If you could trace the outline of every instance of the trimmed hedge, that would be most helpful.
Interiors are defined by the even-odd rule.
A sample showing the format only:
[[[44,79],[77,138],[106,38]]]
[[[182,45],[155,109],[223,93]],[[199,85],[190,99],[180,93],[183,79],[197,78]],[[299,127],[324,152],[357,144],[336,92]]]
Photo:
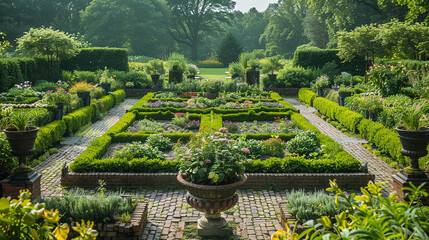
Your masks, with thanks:
[[[293,61],[293,66],[300,66],[306,68],[317,68],[322,69],[328,62],[334,62],[337,64],[338,68],[353,75],[359,75],[361,76],[365,74],[366,67],[366,63],[364,57],[356,57],[348,62],[343,62],[337,55],[339,51],[338,49],[321,49],[316,47],[302,46],[297,48],[294,54]]]
[[[173,117],[174,119],[174,113],[169,111],[163,112],[165,111],[151,112],[140,112],[134,111],[138,120],[145,119],[145,118],[155,120],[171,120]],[[192,114],[188,114],[189,119],[192,120],[200,120],[202,115],[203,114],[194,114],[190,113]]]
[[[271,92],[270,95],[272,99],[278,102],[284,106],[287,110],[291,110],[297,112],[296,108],[291,105],[291,104],[286,101],[276,92]],[[270,110],[266,111],[268,112],[272,111]]]
[[[151,99],[154,97],[155,93],[151,92],[149,93],[144,96],[132,107],[127,111],[132,111],[136,110],[139,111],[144,112],[146,111],[141,111],[141,109],[145,103],[146,103]],[[150,111],[148,112],[152,112],[154,111]]]
[[[93,119],[94,113],[93,107],[89,106],[82,108],[75,111],[63,117],[63,121],[66,123],[67,129],[67,135],[70,136],[75,132],[81,128],[83,126],[87,124]]]
[[[202,132],[206,132],[211,130],[215,130],[216,131],[223,127],[223,123],[222,116],[218,114],[214,114],[213,113],[206,115],[202,115],[201,120],[200,127],[200,131]]]
[[[267,121],[276,120],[274,119],[278,117],[285,118],[289,118],[293,112],[292,111],[282,112],[260,112],[256,113],[255,111],[251,110],[247,111],[249,112],[230,114],[223,114],[222,116],[223,120],[236,121],[255,121],[253,120],[262,121]]]
[[[41,154],[45,152],[57,142],[59,142],[62,136],[65,134],[66,130],[66,125],[64,121],[54,121],[42,127],[40,127],[37,136],[35,143],[36,154]]]
[[[338,121],[350,130],[356,133],[359,132],[363,138],[377,146],[382,152],[387,154],[404,166],[409,166],[409,161],[399,152],[403,149],[396,131],[386,128],[383,124],[366,119],[360,114],[350,110],[348,108],[339,106],[338,104],[318,96],[314,101],[313,106],[323,114],[334,120]],[[303,94],[299,97],[302,101]]]
[[[246,173],[330,173],[359,172],[361,169],[361,163],[355,159],[351,161],[348,159],[323,159],[319,160],[307,159],[303,157],[287,157],[285,158],[271,158],[263,160],[245,161],[244,165],[246,168]],[[155,173],[178,172],[179,165],[180,163],[176,160],[167,160],[140,158],[129,161],[125,159],[116,158],[110,159],[99,159],[81,158],[76,160],[70,165],[70,169],[74,172],[122,172],[145,173]]]
[[[312,91],[308,88],[301,88],[298,93],[298,97],[304,102],[312,106],[314,101],[318,95]]]
[[[152,133],[139,132],[137,133],[118,133],[114,135],[112,135],[112,142],[115,143],[126,143],[139,141],[141,142],[145,142],[146,140]],[[170,138],[172,142],[176,142],[180,140],[180,141],[185,142],[189,141],[189,140],[194,133],[162,133],[160,134],[164,136]]]
[[[125,100],[126,96],[126,94],[124,90],[121,89],[110,93],[110,95],[112,95],[114,99],[114,105],[118,105]]]
[[[91,71],[102,70],[106,67],[109,69],[120,71],[129,71],[128,62],[128,52],[126,49],[118,48],[109,48],[95,47],[93,48],[85,48],[81,49],[79,54],[72,58],[61,62],[61,69],[69,71],[77,70],[82,71]]]
[[[331,101],[321,97],[317,97],[313,102],[313,106],[317,109],[323,114],[327,116],[331,119],[339,121],[343,125],[353,132],[357,133],[358,126],[360,122],[364,117],[360,114],[350,110],[346,107],[339,106],[337,103]]]

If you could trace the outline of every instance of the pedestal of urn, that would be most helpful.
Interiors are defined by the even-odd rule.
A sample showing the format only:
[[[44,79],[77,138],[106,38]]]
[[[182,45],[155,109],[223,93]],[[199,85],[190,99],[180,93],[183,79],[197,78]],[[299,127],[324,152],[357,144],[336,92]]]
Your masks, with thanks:
[[[244,174],[244,179],[238,182],[231,184],[217,186],[193,184],[184,180],[181,174],[176,177],[180,183],[186,186],[188,193],[186,197],[188,204],[198,211],[206,213],[205,215],[198,220],[198,224],[197,235],[203,237],[224,237],[232,235],[232,231],[228,226],[227,222],[221,215],[221,213],[233,207],[238,201],[238,196],[235,192],[238,187],[246,182],[247,178]]]

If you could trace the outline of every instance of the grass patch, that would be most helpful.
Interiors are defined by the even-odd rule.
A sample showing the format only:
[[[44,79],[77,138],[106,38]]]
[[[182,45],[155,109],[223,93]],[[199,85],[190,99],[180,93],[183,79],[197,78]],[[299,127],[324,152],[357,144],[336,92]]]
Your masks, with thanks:
[[[200,74],[201,77],[206,78],[225,78],[227,75],[224,73],[228,71],[228,68],[199,68]]]

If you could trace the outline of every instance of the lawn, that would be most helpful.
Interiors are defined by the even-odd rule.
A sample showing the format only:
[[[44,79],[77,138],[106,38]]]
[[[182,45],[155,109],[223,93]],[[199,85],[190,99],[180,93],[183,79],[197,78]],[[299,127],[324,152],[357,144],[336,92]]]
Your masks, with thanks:
[[[200,74],[201,77],[206,78],[212,79],[215,78],[225,78],[227,75],[224,73],[228,71],[228,68],[199,68]]]

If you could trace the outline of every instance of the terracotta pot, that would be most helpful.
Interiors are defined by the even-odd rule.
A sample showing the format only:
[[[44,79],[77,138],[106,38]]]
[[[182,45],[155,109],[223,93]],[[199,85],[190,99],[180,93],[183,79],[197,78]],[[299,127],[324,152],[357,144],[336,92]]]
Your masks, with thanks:
[[[29,129],[25,131],[18,131],[11,129],[5,129],[4,131],[6,135],[13,152],[18,153],[25,153],[33,151],[34,146],[37,135],[39,128],[35,127],[29,127]]]

